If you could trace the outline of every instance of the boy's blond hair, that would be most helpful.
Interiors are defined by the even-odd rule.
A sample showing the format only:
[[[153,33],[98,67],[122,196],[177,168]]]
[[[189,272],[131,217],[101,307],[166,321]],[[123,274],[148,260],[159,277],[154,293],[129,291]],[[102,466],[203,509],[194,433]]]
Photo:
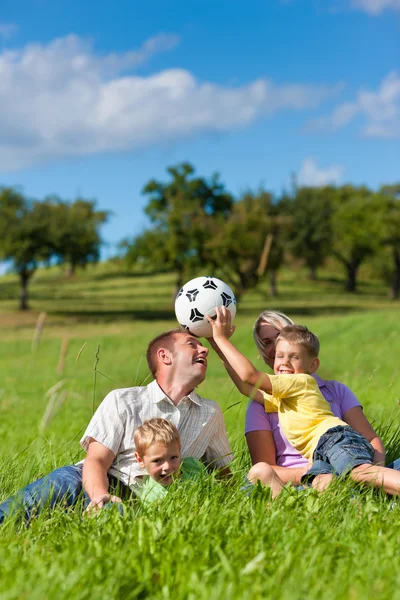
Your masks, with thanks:
[[[134,441],[137,453],[141,458],[145,454],[147,449],[154,443],[159,442],[166,444],[169,444],[173,442],[180,442],[180,435],[178,430],[172,422],[162,418],[152,418],[147,420],[134,431]]]
[[[320,345],[318,337],[306,327],[301,325],[294,324],[292,325],[288,325],[281,330],[276,340],[276,345],[280,340],[284,340],[290,343],[299,344],[305,347],[309,355],[313,358],[319,356]]]

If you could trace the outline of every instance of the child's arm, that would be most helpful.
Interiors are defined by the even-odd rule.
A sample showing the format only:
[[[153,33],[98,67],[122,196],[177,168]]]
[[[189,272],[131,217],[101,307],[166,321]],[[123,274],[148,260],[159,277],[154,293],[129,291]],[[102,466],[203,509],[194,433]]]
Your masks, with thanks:
[[[264,373],[257,370],[252,364],[228,339],[232,334],[234,330],[231,326],[231,313],[224,307],[216,308],[216,317],[214,321],[207,315],[208,320],[212,326],[214,343],[218,346],[226,362],[242,382],[251,386],[262,390],[268,393],[272,393],[272,387],[270,378]],[[259,394],[260,397],[254,398],[259,402],[263,404],[263,400]]]
[[[256,401],[261,404],[264,404],[264,397],[262,391],[251,385],[241,380],[236,372],[230,365],[212,336],[211,338],[207,338],[207,340],[210,344],[221,360],[228,374],[235,385],[241,394],[252,400]]]

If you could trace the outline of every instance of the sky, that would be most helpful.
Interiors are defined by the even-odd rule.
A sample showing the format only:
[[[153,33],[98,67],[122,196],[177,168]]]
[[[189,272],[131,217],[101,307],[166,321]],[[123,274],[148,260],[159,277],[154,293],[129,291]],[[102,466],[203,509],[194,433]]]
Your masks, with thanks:
[[[71,201],[79,195],[96,200],[97,208],[111,210],[113,215],[101,231],[104,240],[103,259],[115,255],[119,241],[139,234],[149,225],[143,210],[148,200],[141,192],[150,178],[167,181],[166,167],[188,160],[200,176],[209,177],[217,171],[228,191],[236,195],[261,186],[277,194],[290,187],[294,176],[299,185],[364,184],[373,188],[400,180],[400,0],[153,0],[147,3],[136,0],[56,0],[3,0],[0,7],[0,186],[19,186],[28,197],[40,199],[53,193]]]

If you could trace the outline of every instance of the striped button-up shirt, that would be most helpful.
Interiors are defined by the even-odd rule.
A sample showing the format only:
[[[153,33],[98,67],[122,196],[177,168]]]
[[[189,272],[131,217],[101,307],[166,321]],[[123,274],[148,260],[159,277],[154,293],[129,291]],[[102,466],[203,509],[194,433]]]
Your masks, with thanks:
[[[193,391],[176,405],[166,396],[155,380],[154,381],[145,387],[136,387],[113,390],[105,398],[98,408],[90,422],[80,442],[83,448],[87,451],[90,440],[93,439],[105,446],[115,454],[115,458],[109,470],[110,474],[118,478],[126,485],[134,485],[136,477],[145,475],[146,471],[139,466],[134,455],[135,450],[133,431],[145,421],[154,417],[164,418],[174,423],[180,432],[181,442],[181,457],[194,457],[213,467],[220,468],[227,466],[232,460],[233,456],[227,436],[222,411],[216,402],[203,398]]]

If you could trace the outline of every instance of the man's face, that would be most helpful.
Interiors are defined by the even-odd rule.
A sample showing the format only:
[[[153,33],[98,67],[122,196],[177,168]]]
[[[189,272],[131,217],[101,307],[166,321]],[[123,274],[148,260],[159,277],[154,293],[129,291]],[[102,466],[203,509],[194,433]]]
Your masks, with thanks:
[[[198,380],[197,384],[202,382],[205,378],[207,369],[207,357],[209,350],[203,346],[199,339],[189,334],[177,334],[174,336],[173,359],[173,364],[176,370],[177,375],[183,375],[187,373]]]
[[[300,344],[291,343],[283,339],[277,342],[275,351],[274,372],[276,374],[310,374],[314,372],[318,366],[319,362],[317,358],[311,357],[305,347]]]
[[[178,441],[167,444],[162,442],[156,442],[149,447],[145,452],[143,457],[139,457],[136,452],[136,457],[140,466],[144,467],[149,475],[156,481],[164,486],[168,486],[173,482],[174,476],[180,468],[180,445]]]

